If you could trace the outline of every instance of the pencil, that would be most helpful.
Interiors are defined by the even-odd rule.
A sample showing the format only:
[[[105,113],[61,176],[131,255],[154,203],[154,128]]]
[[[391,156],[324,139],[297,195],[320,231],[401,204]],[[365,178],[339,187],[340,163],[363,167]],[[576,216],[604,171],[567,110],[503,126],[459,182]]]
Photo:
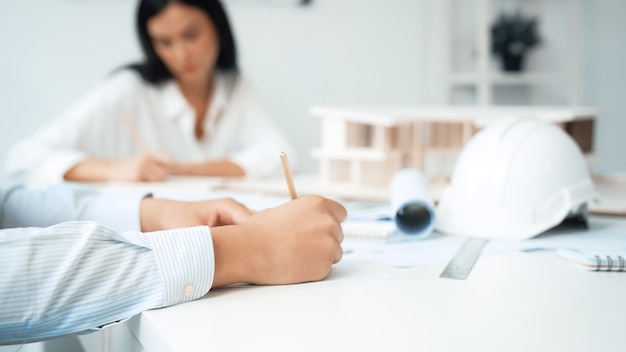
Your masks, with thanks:
[[[130,133],[134,141],[139,145],[143,152],[148,152],[151,150],[150,149],[145,141],[142,137],[135,125],[125,114],[121,114],[119,117],[123,124],[126,126]]]
[[[291,199],[293,200],[297,198],[297,196],[291,172],[288,161],[287,156],[285,152],[281,152],[280,155],[284,175],[287,185]]]

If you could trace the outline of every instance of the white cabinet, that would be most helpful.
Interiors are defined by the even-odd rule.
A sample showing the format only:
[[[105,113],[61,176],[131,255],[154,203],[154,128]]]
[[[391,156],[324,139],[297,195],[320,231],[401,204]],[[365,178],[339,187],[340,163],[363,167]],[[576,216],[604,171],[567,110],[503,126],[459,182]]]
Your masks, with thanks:
[[[443,26],[443,38],[448,41],[444,48],[446,94],[445,101],[452,104],[507,105],[579,105],[581,93],[580,89],[582,32],[580,17],[581,0],[443,0],[444,12],[447,17]],[[540,46],[532,50],[526,58],[527,68],[519,73],[509,73],[502,70],[498,57],[493,56],[491,52],[491,36],[490,27],[499,14],[504,13],[510,14],[518,11],[525,15],[539,18],[539,30],[542,40]]]

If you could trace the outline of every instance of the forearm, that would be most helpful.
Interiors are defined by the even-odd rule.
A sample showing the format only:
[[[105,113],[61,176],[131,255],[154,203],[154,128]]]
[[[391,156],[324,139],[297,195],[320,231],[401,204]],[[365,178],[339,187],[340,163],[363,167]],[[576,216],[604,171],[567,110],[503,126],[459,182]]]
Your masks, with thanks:
[[[68,181],[93,182],[107,181],[113,179],[112,171],[117,162],[115,160],[105,159],[89,158],[79,162],[66,172],[63,178]]]
[[[140,214],[140,224],[142,232],[150,232],[181,227],[186,227],[203,223],[201,218],[196,221],[191,221],[190,224],[182,223],[177,223],[177,221],[187,216],[194,216],[194,211],[190,208],[194,207],[191,203],[174,201],[165,199],[159,199],[150,197],[146,197],[141,201],[139,210]]]
[[[175,175],[200,176],[227,177],[241,177],[245,176],[245,171],[237,164],[229,160],[224,159],[224,160],[201,162],[203,163],[179,163],[174,165],[171,170],[171,173]]]

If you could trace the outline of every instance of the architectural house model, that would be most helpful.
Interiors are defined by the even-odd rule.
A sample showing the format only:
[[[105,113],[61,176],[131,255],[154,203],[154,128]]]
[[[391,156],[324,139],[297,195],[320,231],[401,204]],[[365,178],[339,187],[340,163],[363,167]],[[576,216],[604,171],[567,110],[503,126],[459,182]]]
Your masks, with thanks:
[[[394,173],[401,168],[411,167],[420,170],[434,183],[447,183],[455,160],[462,148],[477,131],[495,119],[510,116],[538,116],[560,125],[575,139],[583,151],[588,154],[592,151],[593,124],[596,113],[593,108],[576,107],[474,107],[451,106],[447,107],[389,107],[367,108],[311,107],[310,113],[321,119],[321,147],[313,150],[311,155],[319,160],[320,186],[327,189],[361,190],[387,188]]]

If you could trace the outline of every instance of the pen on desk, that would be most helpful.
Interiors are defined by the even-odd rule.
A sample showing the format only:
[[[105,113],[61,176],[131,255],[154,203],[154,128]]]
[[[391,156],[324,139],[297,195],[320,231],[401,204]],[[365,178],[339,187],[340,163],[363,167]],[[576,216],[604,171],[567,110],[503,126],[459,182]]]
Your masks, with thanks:
[[[297,198],[297,194],[296,193],[294,184],[286,153],[281,151],[280,156],[283,170],[285,178],[291,199],[293,200]]]
[[[139,145],[143,152],[149,152],[150,149],[145,141],[142,137],[135,125],[126,114],[122,114],[118,116],[122,122],[128,129],[134,141]]]

